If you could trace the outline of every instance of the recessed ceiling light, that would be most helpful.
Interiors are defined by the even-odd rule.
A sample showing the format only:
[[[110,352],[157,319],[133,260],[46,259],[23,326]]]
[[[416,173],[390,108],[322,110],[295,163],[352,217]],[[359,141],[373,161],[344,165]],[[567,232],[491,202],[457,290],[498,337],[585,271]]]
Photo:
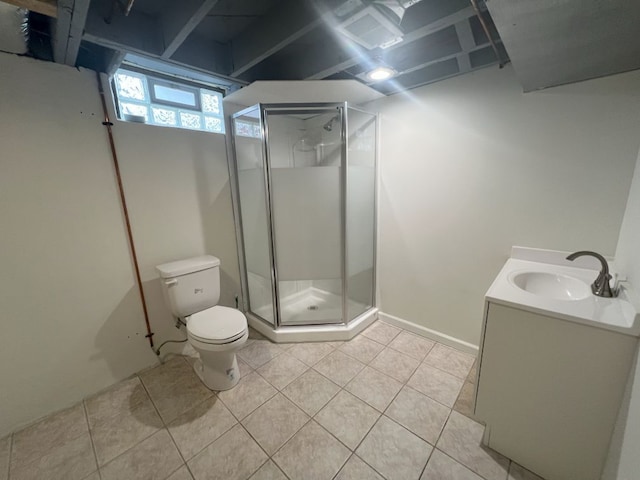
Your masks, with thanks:
[[[397,72],[393,69],[389,67],[377,67],[367,73],[367,78],[373,81],[379,81],[388,79],[395,75]]]

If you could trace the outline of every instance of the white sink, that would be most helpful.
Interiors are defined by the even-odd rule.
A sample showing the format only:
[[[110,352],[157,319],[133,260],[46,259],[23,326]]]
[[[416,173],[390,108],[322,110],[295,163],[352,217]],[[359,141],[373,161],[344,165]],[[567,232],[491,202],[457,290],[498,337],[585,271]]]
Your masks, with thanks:
[[[589,285],[582,280],[569,276],[560,274],[544,272],[535,272],[523,272],[517,273],[509,278],[510,282],[517,287],[532,294],[547,298],[561,300],[580,300],[588,297],[592,294]]]

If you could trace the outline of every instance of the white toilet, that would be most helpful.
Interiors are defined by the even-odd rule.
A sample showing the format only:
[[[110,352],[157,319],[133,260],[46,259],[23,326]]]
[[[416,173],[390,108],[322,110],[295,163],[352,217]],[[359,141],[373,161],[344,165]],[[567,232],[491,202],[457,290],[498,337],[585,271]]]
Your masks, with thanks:
[[[220,295],[220,260],[213,256],[207,255],[159,265],[156,268],[160,274],[164,298],[174,316],[180,319],[186,326],[188,341],[200,355],[200,359],[194,365],[194,369],[205,385],[212,390],[227,390],[235,386],[239,380],[239,372],[235,353],[248,339],[248,327],[246,317],[239,310],[217,305]]]

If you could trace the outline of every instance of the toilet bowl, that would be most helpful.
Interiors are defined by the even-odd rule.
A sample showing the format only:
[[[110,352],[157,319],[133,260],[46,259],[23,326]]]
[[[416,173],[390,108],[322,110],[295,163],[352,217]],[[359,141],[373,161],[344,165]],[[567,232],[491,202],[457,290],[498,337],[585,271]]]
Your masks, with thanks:
[[[201,357],[194,365],[195,372],[208,388],[219,391],[229,389],[236,385],[240,377],[236,356],[236,351],[244,345],[248,338],[248,329],[246,317],[239,310],[221,306],[214,306],[192,315],[186,318],[187,332],[188,341]]]
[[[200,358],[194,363],[194,370],[205,385],[212,390],[220,391],[230,389],[238,383],[240,377],[235,352],[246,343],[248,336],[248,327],[247,320],[243,313],[236,309],[217,305],[220,294],[220,276],[219,272],[220,260],[210,255],[198,257],[163,264],[156,267],[160,275],[164,299],[174,316],[181,320],[186,326],[188,341],[198,353]]]

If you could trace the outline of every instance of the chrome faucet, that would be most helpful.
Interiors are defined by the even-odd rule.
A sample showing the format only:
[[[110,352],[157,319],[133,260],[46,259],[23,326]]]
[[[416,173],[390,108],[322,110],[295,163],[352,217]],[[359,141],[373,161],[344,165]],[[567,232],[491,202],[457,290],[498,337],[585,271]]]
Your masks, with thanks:
[[[597,296],[609,298],[618,296],[618,289],[616,288],[612,289],[610,285],[610,281],[612,277],[610,273],[608,264],[605,258],[601,255],[595,252],[589,251],[578,251],[566,257],[567,260],[573,261],[577,258],[583,256],[592,256],[599,260],[601,264],[601,270],[591,287],[593,294]]]

